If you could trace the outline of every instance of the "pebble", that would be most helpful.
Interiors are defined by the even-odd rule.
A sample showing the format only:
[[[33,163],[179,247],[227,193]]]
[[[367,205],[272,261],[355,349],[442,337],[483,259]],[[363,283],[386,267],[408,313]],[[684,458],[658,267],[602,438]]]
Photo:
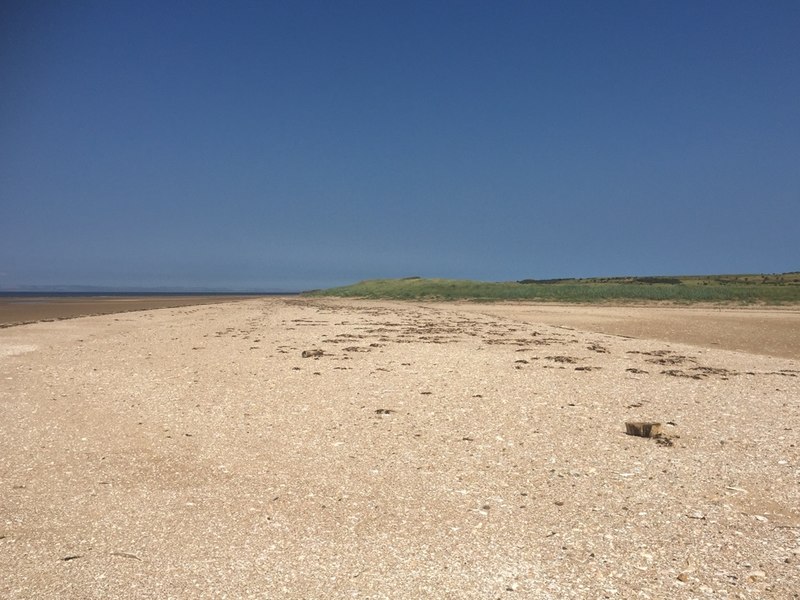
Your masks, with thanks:
[[[761,570],[753,570],[748,573],[746,577],[747,581],[754,582],[760,580],[766,579],[766,573]]]
[[[688,581],[691,574],[695,572],[696,567],[687,560],[686,566],[684,568],[677,576],[677,580],[683,583]]]

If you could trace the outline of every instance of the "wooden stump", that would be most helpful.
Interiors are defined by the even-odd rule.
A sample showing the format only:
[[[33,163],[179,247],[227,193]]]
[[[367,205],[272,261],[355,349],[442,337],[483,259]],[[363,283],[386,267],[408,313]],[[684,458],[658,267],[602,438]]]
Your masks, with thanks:
[[[629,435],[650,438],[658,437],[661,433],[661,423],[657,422],[626,422],[626,433]]]

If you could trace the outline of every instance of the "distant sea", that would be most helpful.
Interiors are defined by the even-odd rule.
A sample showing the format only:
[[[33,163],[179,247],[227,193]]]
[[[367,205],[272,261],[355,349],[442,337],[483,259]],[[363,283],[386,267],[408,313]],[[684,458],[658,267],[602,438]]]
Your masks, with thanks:
[[[277,292],[225,291],[107,291],[100,290],[92,291],[43,291],[0,291],[0,298],[14,298],[18,297],[29,298],[67,298],[74,297],[78,298],[109,297],[168,297],[181,296],[185,297],[218,296],[274,296],[297,295],[302,292]]]
[[[295,294],[260,292],[201,291],[164,290],[154,291],[87,290],[76,291],[52,290],[0,291],[0,327],[5,327],[45,320],[53,320],[140,310],[167,308],[243,300]]]

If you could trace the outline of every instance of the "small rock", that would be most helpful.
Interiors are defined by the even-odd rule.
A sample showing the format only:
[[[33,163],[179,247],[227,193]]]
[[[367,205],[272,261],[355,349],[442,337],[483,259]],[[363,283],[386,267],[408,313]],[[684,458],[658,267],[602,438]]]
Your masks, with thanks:
[[[766,573],[761,570],[754,570],[747,573],[746,579],[751,582],[762,580],[766,578]]]
[[[661,434],[661,423],[657,422],[625,422],[626,432],[629,435],[650,438],[656,437]]]
[[[318,357],[323,356],[324,352],[322,350],[318,349],[314,349],[310,350],[304,350],[302,353],[302,357],[305,358]]]

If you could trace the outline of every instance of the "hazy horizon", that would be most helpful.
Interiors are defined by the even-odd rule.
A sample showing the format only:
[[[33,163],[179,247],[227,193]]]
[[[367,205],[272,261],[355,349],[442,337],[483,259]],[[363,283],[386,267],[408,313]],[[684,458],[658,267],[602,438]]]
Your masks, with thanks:
[[[357,283],[364,280],[335,282],[329,285],[317,286],[299,286],[295,288],[271,288],[267,286],[254,286],[249,288],[188,286],[139,286],[135,285],[107,286],[72,284],[32,285],[13,287],[0,287],[0,294],[17,293],[104,293],[177,293],[202,294],[206,293],[237,294],[265,294],[269,295],[294,294],[333,287],[345,286]],[[637,277],[687,277],[751,275],[776,275],[800,273],[800,269],[786,272],[762,273],[703,273],[639,274],[599,275],[588,277],[570,277],[562,279],[595,279]],[[511,280],[501,280],[491,279],[478,281],[493,282],[518,282],[527,278],[518,278]],[[378,279],[401,279],[416,278],[420,276],[407,276],[396,278],[375,278]],[[428,279],[441,279],[436,277],[424,277]],[[563,278],[547,278],[556,281]]]

